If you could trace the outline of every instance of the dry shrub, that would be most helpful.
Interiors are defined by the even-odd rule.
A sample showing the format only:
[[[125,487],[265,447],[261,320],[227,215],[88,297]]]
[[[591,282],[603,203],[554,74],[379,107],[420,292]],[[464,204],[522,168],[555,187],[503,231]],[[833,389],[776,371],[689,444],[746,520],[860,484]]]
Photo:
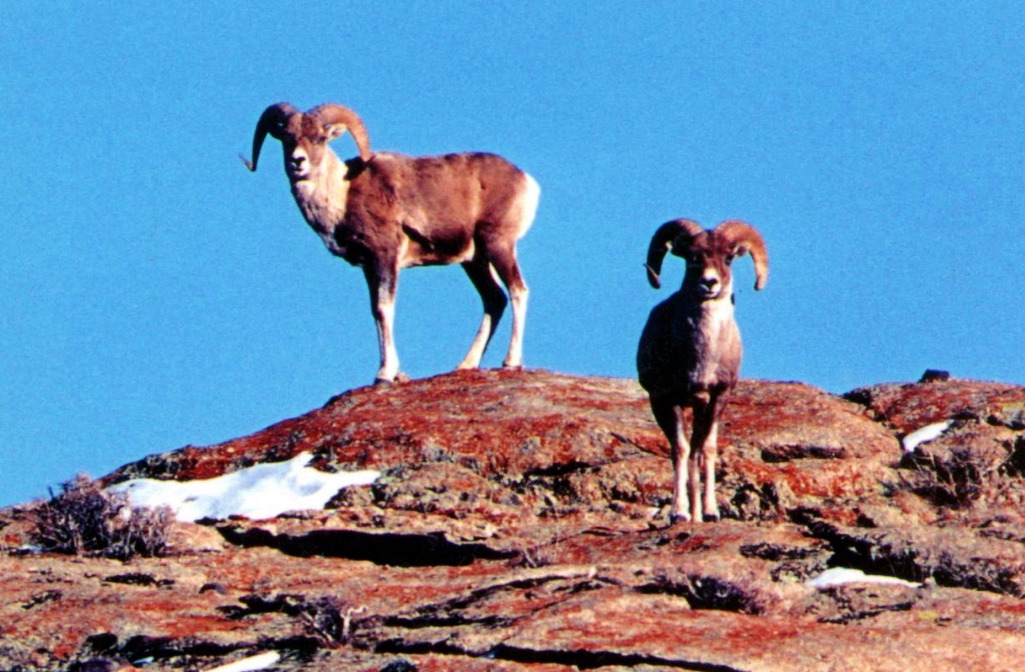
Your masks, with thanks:
[[[898,466],[899,483],[886,484],[890,490],[912,492],[935,506],[951,510],[979,509],[989,505],[1008,505],[1020,502],[1025,488],[1025,434],[1017,433],[1009,434],[1001,427],[994,428],[974,422],[958,424],[940,440],[904,453]]]
[[[1011,446],[1007,458],[1000,468],[1000,473],[1007,476],[1018,478],[1025,477],[1025,435],[1021,435],[1016,437],[1014,442]]]
[[[762,597],[756,590],[725,578],[684,573],[674,570],[655,572],[652,582],[640,588],[641,593],[674,595],[684,597],[692,609],[727,611],[752,615],[762,614],[765,610]]]
[[[980,498],[988,481],[993,477],[993,469],[968,447],[952,448],[947,455],[938,455],[919,452],[904,454],[901,466],[905,471],[901,476],[899,488],[908,490],[928,500],[937,506],[961,510],[969,508]]]
[[[348,607],[346,602],[332,596],[325,596],[318,599],[306,602],[298,607],[298,614],[303,621],[307,629],[325,646],[332,648],[349,643],[352,639],[355,627],[353,620],[354,616],[366,613],[367,607],[361,606],[356,608]]]
[[[166,554],[173,514],[169,508],[149,509],[132,508],[125,493],[109,493],[88,477],[80,476],[62,484],[60,494],[55,495],[51,489],[51,499],[40,506],[36,515],[37,519],[32,534],[33,541],[47,551],[73,554],[87,554],[126,560],[135,556],[154,557]]]

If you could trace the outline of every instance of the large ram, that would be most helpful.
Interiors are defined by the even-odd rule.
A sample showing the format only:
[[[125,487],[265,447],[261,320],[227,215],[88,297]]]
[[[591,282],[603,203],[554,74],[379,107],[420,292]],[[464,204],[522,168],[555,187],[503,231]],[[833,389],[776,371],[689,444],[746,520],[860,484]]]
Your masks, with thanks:
[[[295,201],[309,225],[317,232],[332,253],[363,269],[370,292],[372,313],[377,326],[380,355],[377,382],[392,382],[399,373],[399,361],[393,337],[394,309],[399,269],[420,265],[461,264],[483,300],[484,316],[470,349],[457,368],[477,368],[509,300],[494,275],[507,287],[512,304],[513,322],[510,344],[503,367],[522,367],[522,344],[528,292],[516,258],[516,242],[530,229],[541,192],[535,180],[503,158],[489,153],[462,153],[433,157],[411,157],[389,152],[371,153],[366,127],[352,110],[330,102],[302,112],[285,102],[268,106],[261,116],[254,132],[250,171],[255,171],[263,142],[268,134],[282,142],[285,169]],[[359,150],[359,156],[342,162],[327,144],[349,130]]]

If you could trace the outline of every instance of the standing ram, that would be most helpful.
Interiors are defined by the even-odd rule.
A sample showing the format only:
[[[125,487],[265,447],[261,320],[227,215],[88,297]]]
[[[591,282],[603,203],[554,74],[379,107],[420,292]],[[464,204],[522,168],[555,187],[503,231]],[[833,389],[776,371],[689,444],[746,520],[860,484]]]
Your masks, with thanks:
[[[258,121],[253,138],[252,160],[245,163],[254,172],[267,134],[282,142],[285,171],[300,212],[332,253],[363,269],[368,286],[380,350],[380,365],[376,382],[393,382],[400,371],[393,335],[394,309],[399,271],[407,266],[461,264],[483,301],[484,316],[470,348],[458,368],[477,368],[511,297],[513,317],[510,345],[502,366],[512,368],[522,367],[522,346],[528,291],[516,259],[516,243],[529,229],[536,213],[540,190],[535,180],[503,158],[489,153],[463,153],[432,157],[411,157],[389,152],[372,153],[364,124],[352,110],[330,102],[302,112],[285,102],[268,106]],[[342,162],[327,144],[349,130],[359,150],[359,156]],[[496,279],[496,274],[509,292],[508,299]]]
[[[763,287],[768,277],[768,255],[762,236],[750,225],[737,221],[726,221],[710,231],[690,220],[680,219],[661,225],[649,244],[646,267],[650,284],[656,289],[661,286],[659,275],[667,251],[686,260],[686,272],[680,289],[652,310],[641,336],[636,359],[640,383],[647,390],[654,417],[669,441],[674,473],[671,522],[720,518],[715,493],[718,422],[738,377],[742,354],[742,343],[735,319],[731,262],[750,252],[755,268],[757,291]],[[689,440],[686,431],[685,411],[692,408],[693,418]],[[704,470],[704,493],[699,484]]]

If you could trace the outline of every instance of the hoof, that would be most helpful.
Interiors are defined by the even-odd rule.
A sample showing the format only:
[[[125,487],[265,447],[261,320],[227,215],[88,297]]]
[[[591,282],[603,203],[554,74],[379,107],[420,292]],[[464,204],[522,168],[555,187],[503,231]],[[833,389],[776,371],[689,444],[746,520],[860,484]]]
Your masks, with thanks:
[[[691,522],[691,516],[688,514],[684,514],[670,513],[669,520],[670,527],[680,523],[687,523]]]
[[[719,522],[720,518],[719,514],[706,514],[702,517],[704,522]]]
[[[386,386],[395,383],[408,382],[410,379],[408,375],[402,372],[398,372],[393,378],[379,377],[381,376],[376,377],[374,381],[374,386]]]

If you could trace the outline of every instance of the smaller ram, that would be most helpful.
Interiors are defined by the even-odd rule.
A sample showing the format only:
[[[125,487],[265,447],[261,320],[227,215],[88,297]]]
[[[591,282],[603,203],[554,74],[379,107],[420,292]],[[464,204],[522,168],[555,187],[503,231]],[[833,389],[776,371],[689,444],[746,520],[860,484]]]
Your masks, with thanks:
[[[529,229],[536,213],[540,190],[533,178],[496,154],[464,153],[432,157],[413,157],[387,152],[372,153],[363,121],[350,109],[329,102],[302,113],[286,102],[268,106],[258,121],[253,137],[251,161],[242,160],[254,172],[267,134],[282,142],[284,165],[294,199],[308,224],[321,238],[330,252],[363,269],[370,293],[372,313],[377,326],[380,360],[376,382],[392,382],[399,373],[399,361],[393,337],[394,307],[400,268],[460,263],[483,301],[484,316],[470,348],[458,368],[477,368],[510,298],[513,320],[510,346],[502,366],[514,368],[522,367],[522,345],[528,293],[516,256],[516,243]],[[359,150],[359,156],[342,162],[327,144],[349,130]],[[508,299],[496,279],[496,275],[509,291]]]
[[[735,320],[731,262],[750,252],[755,268],[757,291],[763,287],[768,277],[768,255],[762,236],[750,225],[737,221],[726,221],[710,231],[690,220],[680,219],[664,223],[655,233],[649,245],[646,265],[649,283],[656,289],[661,286],[659,275],[667,251],[686,260],[686,270],[681,289],[652,310],[641,336],[636,359],[640,383],[647,392],[655,420],[668,439],[674,471],[671,522],[719,520],[715,491],[718,422],[738,377],[742,354],[742,340]],[[692,427],[688,441],[685,414],[687,407],[693,411]],[[701,471],[705,473],[703,494],[701,488]]]

